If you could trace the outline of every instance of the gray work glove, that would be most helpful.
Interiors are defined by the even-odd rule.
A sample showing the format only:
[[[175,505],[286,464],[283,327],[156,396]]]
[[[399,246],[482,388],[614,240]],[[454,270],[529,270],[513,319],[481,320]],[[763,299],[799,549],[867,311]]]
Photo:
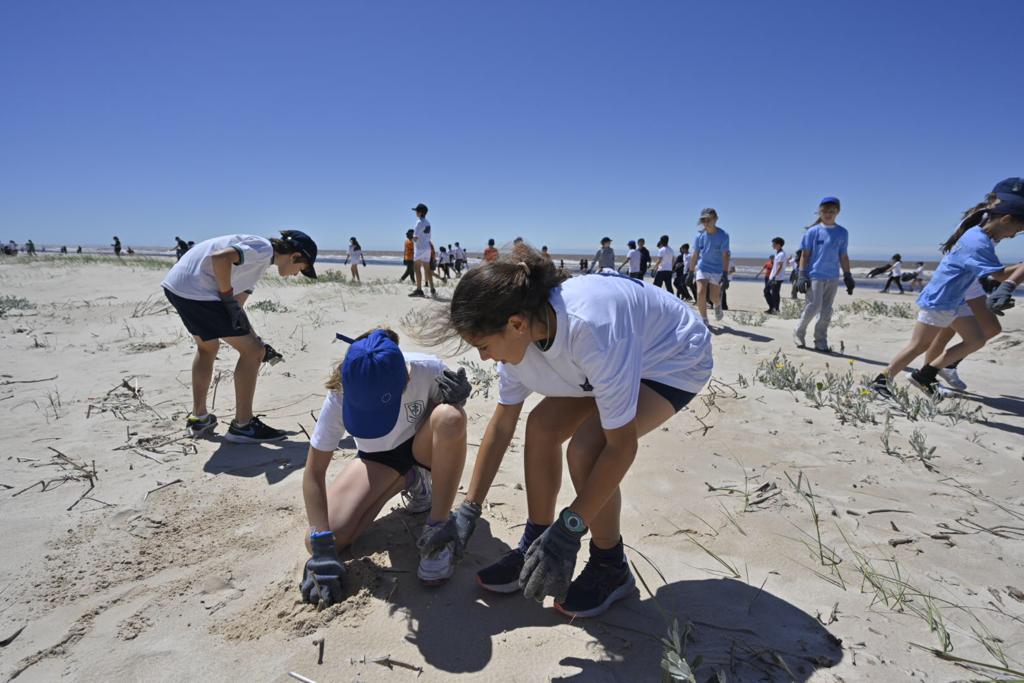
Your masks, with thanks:
[[[342,582],[346,571],[338,559],[333,532],[319,537],[311,537],[312,556],[305,565],[304,578],[300,586],[303,600],[308,603],[317,604],[323,601],[324,606],[329,606],[340,601],[343,595]]]
[[[1003,310],[1011,308],[1015,305],[1012,295],[1017,285],[1010,281],[1004,281],[991,293],[987,297],[986,303],[989,310],[998,316],[1004,316]]]
[[[251,329],[248,319],[241,305],[232,294],[219,293],[220,299],[227,311],[232,328],[236,331],[246,333]]]
[[[520,573],[519,582],[523,589],[524,596],[542,602],[545,596],[550,595],[559,603],[565,600],[575,567],[576,558],[581,546],[581,539],[586,532],[586,528],[579,532],[571,531],[563,521],[561,513],[554,523],[535,540],[526,553],[524,566]]]
[[[721,279],[720,284],[721,289],[726,290],[729,288],[730,283],[728,274],[723,272]]]
[[[695,277],[695,272],[691,270],[686,274],[685,281],[685,286],[688,288],[694,288],[696,280]]]
[[[435,380],[439,387],[442,403],[453,405],[457,407],[463,407],[472,392],[472,386],[467,377],[465,368],[461,368],[456,372],[447,369]]]
[[[843,281],[849,295],[852,295],[855,287],[855,281],[850,271],[843,272]]]
[[[797,291],[802,294],[806,294],[810,285],[810,280],[805,270],[799,270],[797,278]]]
[[[265,353],[262,363],[267,363],[273,366],[284,360],[283,355],[276,351],[270,344],[264,343]]]
[[[466,546],[474,530],[481,513],[481,507],[477,504],[465,500],[449,517],[443,524],[433,525],[425,525],[417,544],[422,556],[429,556],[441,550],[447,545],[451,544],[455,562],[461,561],[464,556]]]

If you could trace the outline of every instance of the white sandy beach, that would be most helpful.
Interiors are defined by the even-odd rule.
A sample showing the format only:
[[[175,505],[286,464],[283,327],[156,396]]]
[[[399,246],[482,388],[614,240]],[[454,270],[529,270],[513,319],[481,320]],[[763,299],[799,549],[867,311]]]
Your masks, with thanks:
[[[287,442],[260,447],[182,438],[193,343],[158,287],[164,270],[130,261],[77,264],[6,259],[0,263],[0,293],[32,304],[0,316],[0,410],[5,424],[0,473],[0,642],[0,677],[20,681],[286,681],[291,670],[316,681],[658,681],[668,614],[688,633],[683,649],[702,683],[722,670],[729,681],[952,681],[1004,676],[1024,670],[1024,408],[1019,369],[1024,363],[1024,313],[1014,308],[1002,320],[1005,332],[959,367],[973,393],[932,415],[893,414],[886,428],[886,406],[852,388],[831,397],[825,372],[872,377],[909,337],[912,319],[846,310],[830,341],[844,356],[827,356],[792,347],[793,320],[763,319],[760,285],[733,283],[725,331],[715,337],[715,381],[699,400],[645,440],[624,485],[623,532],[628,555],[652,592],[620,602],[601,618],[571,623],[548,606],[480,591],[472,575],[518,541],[525,515],[521,430],[507,455],[464,561],[446,586],[426,590],[415,578],[420,518],[388,509],[345,556],[349,597],[321,613],[298,600],[306,524],[300,488],[308,438],[322,401],[326,376],[344,351],[334,332],[359,333],[380,323],[394,326],[425,302],[408,298],[397,268],[369,266],[363,284],[262,282],[248,304],[256,331],[285,355],[286,363],[262,369],[254,405],[269,425],[296,431]],[[478,444],[496,397],[491,364],[482,364],[468,409],[470,443]],[[817,398],[754,380],[760,363],[776,375],[789,371],[778,351],[823,383]],[[225,426],[232,413],[234,351],[222,346],[214,409]],[[913,305],[913,296],[880,296],[875,288],[837,297],[841,306],[857,301]],[[986,665],[971,670],[913,644]],[[332,474],[354,455],[351,441],[336,453]],[[572,500],[572,484],[565,475],[559,505]],[[476,448],[471,444],[463,481],[468,481]],[[830,402],[850,402],[841,421]]]

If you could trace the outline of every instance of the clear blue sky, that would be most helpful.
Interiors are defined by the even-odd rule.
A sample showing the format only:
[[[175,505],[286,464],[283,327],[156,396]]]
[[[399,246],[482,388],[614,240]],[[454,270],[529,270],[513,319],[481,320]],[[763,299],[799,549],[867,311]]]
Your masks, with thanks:
[[[775,233],[796,242],[823,194],[840,195],[853,256],[931,256],[965,209],[1005,176],[1024,175],[1020,30],[1024,23],[1021,0],[958,2],[461,2],[190,2],[6,0],[0,7],[0,240],[105,244],[115,232],[129,245],[170,245],[175,234],[195,239],[232,232],[267,234],[283,226],[304,228],[324,247],[341,247],[355,234],[367,249],[399,249],[417,201],[429,203],[438,240],[480,249],[488,236],[504,242],[517,235],[556,248],[592,248],[607,233],[621,250],[629,237],[671,234],[674,244],[692,240],[700,207],[715,206],[737,252],[762,255]],[[1000,247],[1004,260],[1024,255],[1023,236]]]

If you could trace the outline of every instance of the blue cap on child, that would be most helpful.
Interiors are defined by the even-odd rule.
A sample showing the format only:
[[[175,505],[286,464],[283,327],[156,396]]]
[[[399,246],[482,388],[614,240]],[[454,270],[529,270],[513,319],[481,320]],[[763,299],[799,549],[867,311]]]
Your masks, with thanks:
[[[826,196],[819,202],[819,206],[823,206],[829,204],[833,204],[838,207],[841,206],[840,201],[837,197],[831,196]]]
[[[346,430],[356,438],[380,438],[391,432],[397,422],[402,404],[402,394],[409,378],[404,357],[397,344],[389,338],[384,330],[376,330],[368,336],[353,342],[344,360],[341,371],[343,396],[343,419]]]
[[[993,188],[993,192],[1000,201],[994,208],[995,213],[1007,213],[1016,216],[1024,216],[1024,179],[1017,177],[1011,177],[1000,182]]]

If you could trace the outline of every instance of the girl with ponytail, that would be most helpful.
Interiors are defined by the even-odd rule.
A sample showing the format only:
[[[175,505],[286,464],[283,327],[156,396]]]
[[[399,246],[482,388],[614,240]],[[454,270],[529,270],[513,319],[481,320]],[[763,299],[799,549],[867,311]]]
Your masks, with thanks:
[[[478,451],[465,504],[479,511],[515,431],[526,397],[535,392],[544,397],[531,411],[526,422],[524,455],[528,516],[519,545],[494,564],[477,572],[477,582],[486,590],[507,593],[521,591],[538,602],[552,594],[559,610],[572,617],[598,616],[617,600],[635,592],[635,581],[626,562],[619,523],[621,500],[618,486],[636,458],[639,438],[666,422],[698,393],[710,378],[712,367],[711,338],[708,329],[679,298],[640,280],[615,273],[601,273],[568,279],[526,244],[518,244],[508,255],[470,270],[456,287],[446,319],[419,336],[429,343],[454,340],[478,349],[481,359],[498,361],[499,397]],[[556,502],[561,480],[562,445],[568,441],[566,456],[577,497],[556,516]],[[582,539],[590,530],[589,563],[575,580],[571,580]]]
[[[986,299],[986,308],[997,316],[1002,316],[1004,310],[1013,306],[1012,292],[1024,279],[1024,263],[1003,267],[996,255],[995,246],[1000,240],[1012,238],[1024,230],[1024,178],[1009,178],[997,184],[985,201],[968,210],[956,231],[941,247],[945,255],[928,284],[916,300],[920,310],[910,341],[892,360],[884,372],[873,381],[872,388],[881,395],[890,397],[889,383],[916,358],[931,347],[944,329],[951,327],[963,337],[961,342],[937,354],[929,353],[922,368],[911,374],[910,381],[930,396],[938,395],[937,377],[940,369],[947,368],[984,345],[992,330],[983,328],[964,299],[979,299],[983,294],[975,288],[981,278],[1002,282]]]

